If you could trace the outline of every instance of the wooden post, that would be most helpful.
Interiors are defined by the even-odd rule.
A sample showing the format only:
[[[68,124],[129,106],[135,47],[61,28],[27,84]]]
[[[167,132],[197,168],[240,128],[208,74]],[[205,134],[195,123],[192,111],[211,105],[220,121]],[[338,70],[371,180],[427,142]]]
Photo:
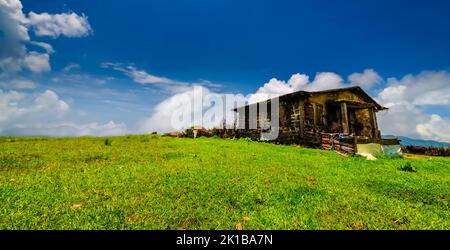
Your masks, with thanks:
[[[345,134],[349,134],[349,125],[348,121],[347,106],[345,102],[341,102],[341,116],[342,128],[342,132]]]

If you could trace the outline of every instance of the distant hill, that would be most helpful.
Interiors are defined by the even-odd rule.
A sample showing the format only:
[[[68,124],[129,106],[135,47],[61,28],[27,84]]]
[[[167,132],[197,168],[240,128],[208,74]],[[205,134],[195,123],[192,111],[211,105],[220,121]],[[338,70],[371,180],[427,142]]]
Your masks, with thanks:
[[[432,140],[427,140],[415,139],[403,136],[385,135],[381,136],[384,138],[391,138],[396,137],[401,140],[400,144],[406,146],[415,146],[434,147],[450,147],[450,143],[445,142],[441,142]]]

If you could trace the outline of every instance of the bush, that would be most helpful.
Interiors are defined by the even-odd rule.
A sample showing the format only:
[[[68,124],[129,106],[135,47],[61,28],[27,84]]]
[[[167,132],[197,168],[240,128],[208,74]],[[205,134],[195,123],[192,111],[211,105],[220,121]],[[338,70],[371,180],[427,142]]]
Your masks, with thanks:
[[[104,145],[107,146],[111,146],[112,145],[112,141],[111,140],[107,138],[106,140],[105,138]]]
[[[410,162],[405,163],[403,166],[402,165],[399,169],[399,170],[407,172],[417,172],[417,170],[412,167]]]

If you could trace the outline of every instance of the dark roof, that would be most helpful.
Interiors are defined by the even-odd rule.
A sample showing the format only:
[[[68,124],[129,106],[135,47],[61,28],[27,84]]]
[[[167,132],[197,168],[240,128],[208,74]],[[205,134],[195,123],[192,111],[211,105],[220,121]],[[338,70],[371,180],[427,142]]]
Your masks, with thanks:
[[[243,108],[248,106],[255,105],[258,103],[269,101],[275,98],[279,98],[282,99],[298,95],[301,96],[310,96],[316,94],[328,93],[344,91],[348,90],[357,92],[357,93],[361,95],[369,102],[371,102],[376,106],[377,110],[384,110],[388,108],[382,106],[379,104],[364,91],[361,87],[357,86],[353,86],[351,87],[339,88],[333,89],[329,89],[325,90],[308,92],[309,91],[298,91],[286,94],[276,97],[265,100],[260,102],[254,103],[237,108],[233,109],[233,111],[237,111],[237,109]]]

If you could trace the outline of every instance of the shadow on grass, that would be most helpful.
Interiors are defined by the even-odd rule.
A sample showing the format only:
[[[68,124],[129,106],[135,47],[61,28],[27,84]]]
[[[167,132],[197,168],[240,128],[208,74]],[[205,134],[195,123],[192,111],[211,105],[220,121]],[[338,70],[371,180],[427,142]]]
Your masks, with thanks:
[[[366,183],[366,187],[371,191],[387,197],[393,199],[404,201],[410,203],[420,203],[426,205],[437,206],[446,209],[450,209],[450,195],[438,194],[423,190],[409,187],[400,184],[388,182],[378,181],[373,181]]]

